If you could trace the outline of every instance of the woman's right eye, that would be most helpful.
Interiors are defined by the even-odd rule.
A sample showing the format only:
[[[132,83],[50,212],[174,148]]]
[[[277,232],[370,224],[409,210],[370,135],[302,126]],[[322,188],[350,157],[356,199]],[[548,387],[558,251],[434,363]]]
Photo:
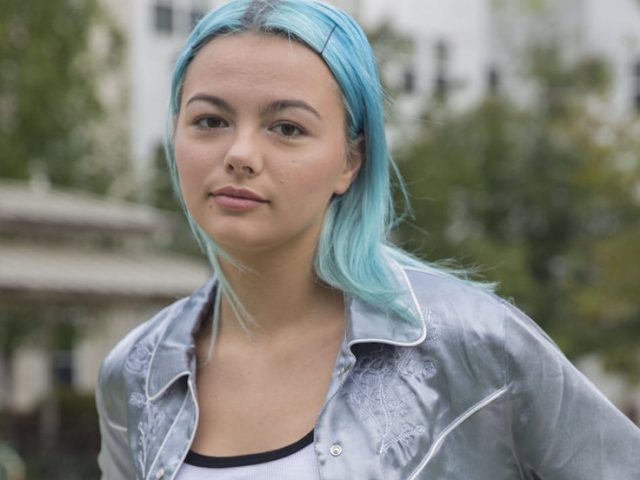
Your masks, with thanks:
[[[197,118],[193,123],[199,128],[207,130],[208,129],[215,129],[224,127],[227,125],[225,121],[219,117],[215,116],[204,116]]]

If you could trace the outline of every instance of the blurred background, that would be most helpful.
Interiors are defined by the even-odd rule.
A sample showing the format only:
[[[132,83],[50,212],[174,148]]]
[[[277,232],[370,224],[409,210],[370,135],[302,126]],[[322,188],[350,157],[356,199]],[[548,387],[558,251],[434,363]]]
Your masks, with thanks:
[[[359,20],[372,41],[390,99],[387,108],[389,141],[409,186],[413,209],[393,236],[398,243],[429,261],[451,260],[475,273],[472,277],[498,282],[498,292],[531,315],[624,413],[638,424],[640,404],[640,0],[334,0]],[[171,67],[190,29],[203,14],[223,0],[0,0],[0,399],[0,479],[98,479],[96,460],[99,444],[93,394],[99,362],[120,337],[163,306],[197,288],[209,274],[174,200],[162,153]]]

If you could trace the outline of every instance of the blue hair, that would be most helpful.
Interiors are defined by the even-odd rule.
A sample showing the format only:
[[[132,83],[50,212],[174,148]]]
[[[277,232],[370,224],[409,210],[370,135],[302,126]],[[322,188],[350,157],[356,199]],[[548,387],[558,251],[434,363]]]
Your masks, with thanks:
[[[328,66],[341,90],[347,118],[347,140],[352,143],[363,139],[364,159],[356,179],[345,193],[332,199],[326,215],[314,262],[316,276],[325,283],[394,314],[413,319],[411,311],[400,300],[403,288],[391,271],[390,262],[392,258],[401,263],[442,272],[427,266],[389,243],[388,236],[397,219],[393,207],[391,175],[396,176],[398,189],[408,209],[407,193],[386,143],[383,105],[384,97],[373,52],[363,31],[351,17],[335,7],[313,0],[234,0],[211,12],[199,22],[189,37],[186,46],[177,61],[172,80],[170,119],[178,115],[184,77],[190,62],[206,42],[220,35],[252,31],[281,36],[300,42],[318,54]],[[219,257],[230,258],[195,222],[185,208],[191,228],[218,276],[221,285],[240,321],[249,317],[220,270]],[[176,191],[184,207],[184,202],[180,191],[173,144],[174,129],[170,124],[165,144],[169,166]]]

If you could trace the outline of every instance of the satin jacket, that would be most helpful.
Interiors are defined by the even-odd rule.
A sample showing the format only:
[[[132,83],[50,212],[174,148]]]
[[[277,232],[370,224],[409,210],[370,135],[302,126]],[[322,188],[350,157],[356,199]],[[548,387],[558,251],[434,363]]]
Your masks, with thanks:
[[[461,281],[423,271],[394,266],[399,279],[407,285],[406,304],[411,305],[418,322],[388,317],[381,311],[355,298],[347,298],[347,327],[323,406],[315,424],[314,445],[321,480],[497,480],[520,479],[567,480],[640,480],[640,430],[624,417],[565,357],[537,325],[509,303]],[[99,461],[103,480],[174,479],[191,445],[198,420],[193,333],[204,317],[208,317],[216,285],[213,279],[190,297],[174,303],[130,333],[106,358],[101,368],[97,396],[102,443]]]

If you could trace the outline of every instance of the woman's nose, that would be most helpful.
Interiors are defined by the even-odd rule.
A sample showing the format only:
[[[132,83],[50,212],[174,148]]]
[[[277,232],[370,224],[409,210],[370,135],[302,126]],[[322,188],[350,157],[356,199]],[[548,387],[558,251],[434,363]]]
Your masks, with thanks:
[[[252,177],[260,173],[263,167],[263,157],[256,134],[248,133],[238,133],[226,154],[224,162],[224,168],[230,174],[248,177]]]

